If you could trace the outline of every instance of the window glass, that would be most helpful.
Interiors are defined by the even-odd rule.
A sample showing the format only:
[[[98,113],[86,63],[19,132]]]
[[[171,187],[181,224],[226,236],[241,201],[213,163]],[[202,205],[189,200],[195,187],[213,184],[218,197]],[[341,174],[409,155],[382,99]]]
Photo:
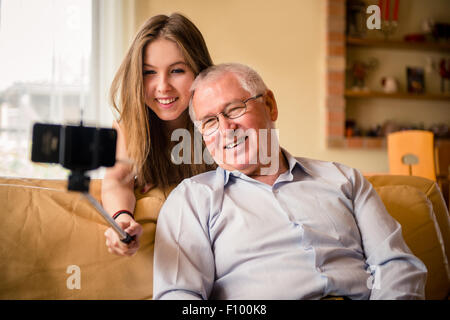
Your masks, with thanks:
[[[38,164],[30,162],[32,125],[36,122],[63,124],[79,124],[81,111],[90,108],[92,77],[91,59],[92,21],[92,0],[0,0],[0,176],[30,177],[39,178],[65,178],[68,172],[59,165],[48,165]],[[84,121],[88,120],[83,116]]]

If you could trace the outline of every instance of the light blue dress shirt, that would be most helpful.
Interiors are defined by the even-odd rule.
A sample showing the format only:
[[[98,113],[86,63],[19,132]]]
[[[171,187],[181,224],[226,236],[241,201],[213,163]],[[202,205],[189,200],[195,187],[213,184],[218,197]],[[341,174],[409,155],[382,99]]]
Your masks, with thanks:
[[[272,186],[257,181],[237,171],[230,172],[220,168],[185,180],[172,191],[160,212],[157,224],[154,259],[154,299],[319,299],[326,296],[344,296],[355,299],[423,299],[427,271],[425,265],[412,254],[402,238],[401,227],[387,212],[375,190],[359,171],[338,163],[292,157],[287,151],[282,150],[289,164],[289,170],[279,176]]]

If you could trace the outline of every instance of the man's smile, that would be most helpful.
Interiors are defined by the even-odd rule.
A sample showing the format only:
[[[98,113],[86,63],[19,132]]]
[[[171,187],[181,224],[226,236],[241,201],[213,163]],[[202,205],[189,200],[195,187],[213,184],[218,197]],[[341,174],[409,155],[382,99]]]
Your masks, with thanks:
[[[224,149],[230,149],[234,148],[242,143],[247,140],[248,136],[246,135],[242,137],[236,140],[238,141],[234,142],[224,145]]]

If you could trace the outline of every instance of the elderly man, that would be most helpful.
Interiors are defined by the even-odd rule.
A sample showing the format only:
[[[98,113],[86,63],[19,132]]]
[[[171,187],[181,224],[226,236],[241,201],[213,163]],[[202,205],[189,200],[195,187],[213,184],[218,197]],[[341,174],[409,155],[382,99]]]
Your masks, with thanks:
[[[193,83],[190,114],[196,126],[201,133],[209,152],[219,165],[218,169],[185,180],[173,190],[160,212],[156,234],[154,265],[154,299],[319,299],[331,296],[342,296],[355,299],[423,299],[426,271],[424,264],[411,253],[402,238],[400,225],[388,214],[382,202],[368,181],[356,170],[337,163],[292,157],[286,150],[278,147],[276,135],[262,134],[266,130],[272,131],[279,112],[274,95],[266,86],[258,74],[248,67],[237,64],[225,64],[212,67],[202,72]],[[271,161],[261,158],[264,153]]]

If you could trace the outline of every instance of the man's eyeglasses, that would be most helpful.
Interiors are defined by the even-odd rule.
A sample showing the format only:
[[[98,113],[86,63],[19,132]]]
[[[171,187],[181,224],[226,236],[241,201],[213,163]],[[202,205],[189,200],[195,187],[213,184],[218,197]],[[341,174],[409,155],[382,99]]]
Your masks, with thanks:
[[[263,96],[263,94],[259,94],[249,98],[243,101],[234,102],[227,105],[223,111],[218,113],[215,115],[206,117],[205,119],[194,122],[199,129],[202,135],[206,136],[210,135],[216,131],[219,127],[219,120],[218,115],[221,114],[228,119],[235,119],[245,114],[247,110],[247,106],[246,103],[251,100],[254,100]]]

